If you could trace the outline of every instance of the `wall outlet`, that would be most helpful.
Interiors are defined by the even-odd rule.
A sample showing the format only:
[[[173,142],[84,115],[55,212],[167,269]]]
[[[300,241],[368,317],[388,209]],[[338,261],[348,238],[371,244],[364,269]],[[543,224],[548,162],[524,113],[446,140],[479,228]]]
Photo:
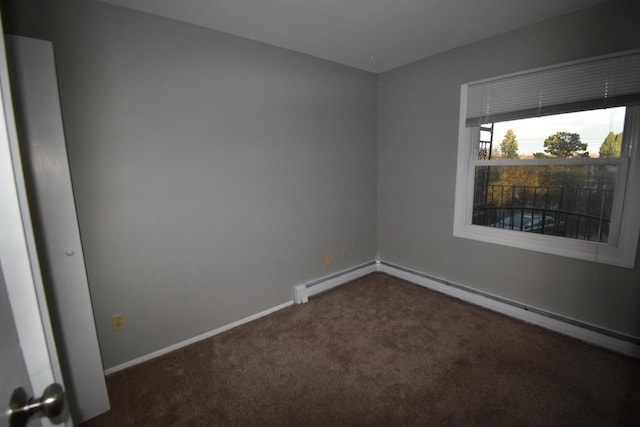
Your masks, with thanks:
[[[343,248],[342,251],[342,258],[346,260],[348,257],[348,252],[346,248]]]
[[[126,325],[126,320],[124,314],[120,313],[112,315],[112,327],[113,331],[121,331],[125,329]]]
[[[327,253],[326,256],[325,260],[327,265],[329,265],[333,263],[333,257],[332,253]]]

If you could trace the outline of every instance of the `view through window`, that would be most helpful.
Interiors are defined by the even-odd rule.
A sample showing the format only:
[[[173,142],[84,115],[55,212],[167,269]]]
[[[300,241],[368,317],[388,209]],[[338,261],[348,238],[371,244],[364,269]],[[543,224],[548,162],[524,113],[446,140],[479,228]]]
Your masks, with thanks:
[[[604,243],[608,243],[615,202],[615,193],[624,163],[619,160],[628,155],[623,143],[623,134],[626,106],[576,112],[485,124],[480,127],[475,155],[472,224],[504,229]]]

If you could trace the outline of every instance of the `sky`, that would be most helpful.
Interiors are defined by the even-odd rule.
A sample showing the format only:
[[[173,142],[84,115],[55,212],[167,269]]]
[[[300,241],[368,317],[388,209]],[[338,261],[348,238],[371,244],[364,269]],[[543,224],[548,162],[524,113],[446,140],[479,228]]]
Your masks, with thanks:
[[[531,154],[535,152],[545,152],[543,143],[546,138],[558,132],[564,131],[579,134],[583,143],[587,143],[589,153],[593,156],[598,154],[602,143],[605,139],[609,132],[619,133],[623,131],[625,111],[625,107],[619,107],[600,110],[593,110],[549,116],[495,123],[494,128],[494,147],[499,147],[508,129],[513,129],[518,143],[518,153],[522,155]]]

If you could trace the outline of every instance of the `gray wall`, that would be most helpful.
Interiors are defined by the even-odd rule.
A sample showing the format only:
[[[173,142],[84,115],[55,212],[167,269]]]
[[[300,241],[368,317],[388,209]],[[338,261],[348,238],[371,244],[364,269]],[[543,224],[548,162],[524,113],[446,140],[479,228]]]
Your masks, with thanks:
[[[376,254],[376,75],[299,54],[189,25],[94,2],[20,0],[3,5],[7,32],[53,40],[70,162],[91,293],[104,365],[106,369],[291,300],[293,286],[373,259]],[[112,332],[110,315],[121,312],[128,318],[125,332]],[[334,265],[325,266],[325,253],[334,253]],[[344,247],[350,253],[345,261],[338,255]]]
[[[632,269],[619,268],[452,237],[456,165],[460,85],[467,82],[535,67],[621,50],[640,47],[640,5],[636,0],[611,3],[524,28],[422,60],[380,75],[378,104],[379,195],[378,226],[379,250],[382,259],[566,316],[640,338],[640,262]]]
[[[611,3],[470,45],[377,76],[295,53],[192,26],[89,1],[14,0],[3,2],[5,27],[11,32],[54,41],[69,154],[90,284],[104,364],[108,368],[290,300],[292,286],[372,259],[378,249],[383,259],[567,316],[640,337],[640,270],[611,267],[452,237],[460,84],[494,75],[640,46],[639,11],[634,1]],[[349,258],[325,267],[324,254],[344,247],[349,250]],[[126,313],[128,324],[125,332],[111,332],[110,317],[117,312]]]

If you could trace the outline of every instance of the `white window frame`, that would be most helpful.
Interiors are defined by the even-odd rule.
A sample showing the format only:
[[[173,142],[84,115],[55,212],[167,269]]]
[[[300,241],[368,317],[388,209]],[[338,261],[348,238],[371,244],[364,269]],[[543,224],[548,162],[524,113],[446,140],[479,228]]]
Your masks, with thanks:
[[[479,141],[479,127],[466,127],[468,84],[462,84],[461,89],[459,130],[453,236],[562,256],[630,268],[634,268],[640,227],[640,106],[627,107],[626,113],[623,144],[628,144],[628,158],[610,159],[563,159],[561,163],[553,164],[617,164],[619,170],[610,229],[612,230],[607,243],[603,243],[504,229],[472,224],[475,167],[483,165],[500,166],[516,165],[521,166],[550,164],[548,160],[478,160],[476,147]]]

